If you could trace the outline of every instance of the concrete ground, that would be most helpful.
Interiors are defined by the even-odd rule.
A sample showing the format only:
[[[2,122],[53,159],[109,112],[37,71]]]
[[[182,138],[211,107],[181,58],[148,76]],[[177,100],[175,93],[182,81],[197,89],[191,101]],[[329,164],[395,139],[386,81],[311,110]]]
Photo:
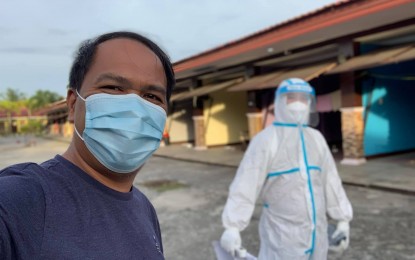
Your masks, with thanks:
[[[151,200],[157,211],[162,231],[164,250],[166,259],[215,259],[214,253],[211,242],[220,238],[222,231],[220,216],[227,196],[227,189],[235,173],[235,166],[216,165],[225,159],[226,154],[236,154],[234,148],[227,148],[213,156],[204,155],[206,160],[213,164],[199,163],[153,156],[137,176],[134,185],[144,192]],[[415,259],[415,201],[415,195],[346,185],[345,188],[354,209],[354,219],[351,224],[351,242],[350,247],[342,257],[330,255],[329,259]],[[9,139],[0,138],[0,168],[15,163],[29,161],[41,162],[52,157],[57,153],[62,153],[67,147],[67,143],[41,139],[36,139],[36,144]],[[257,227],[261,209],[258,205],[252,218],[250,226],[241,233],[244,245],[252,254],[257,254],[259,246]],[[374,173],[389,170],[391,175],[402,169],[400,165],[406,165],[407,160],[394,162],[389,159],[365,167]],[[166,187],[150,187],[146,184],[153,182],[160,183],[170,181],[178,182]],[[353,172],[359,172],[362,166],[354,168]],[[189,154],[198,154],[194,151],[189,149]],[[165,151],[163,147],[158,151]],[[412,170],[410,162],[408,168]]]
[[[210,245],[211,241],[219,239],[223,230],[221,226],[221,215],[227,196],[227,189],[234,175],[234,169],[230,167],[218,166],[153,157],[145,166],[137,177],[136,184],[153,202],[157,210],[163,234],[165,254],[167,259],[215,259],[213,250]],[[345,188],[354,209],[354,219],[351,225],[351,242],[350,247],[342,257],[330,255],[329,259],[363,259],[372,260],[383,259],[387,260],[396,259],[415,259],[415,196],[346,185]],[[258,204],[249,227],[241,233],[244,245],[250,252],[257,254],[259,246],[257,227],[262,206]],[[148,181],[161,179],[176,180],[187,185],[188,187],[161,192],[144,187],[143,184]]]
[[[39,163],[51,158],[57,154],[63,153],[66,149],[69,143],[33,137],[15,136],[17,137],[0,137],[0,169],[12,164],[29,161]]]

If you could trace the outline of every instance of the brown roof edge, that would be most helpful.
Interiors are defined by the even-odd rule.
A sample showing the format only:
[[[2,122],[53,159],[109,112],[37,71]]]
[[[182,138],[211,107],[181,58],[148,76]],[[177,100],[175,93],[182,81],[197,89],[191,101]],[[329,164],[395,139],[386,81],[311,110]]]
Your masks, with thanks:
[[[186,92],[177,94],[172,97],[170,101],[179,101],[194,97],[205,95],[214,92],[231,87],[232,86],[240,83],[244,80],[242,78],[238,78],[236,79],[230,80],[223,82],[206,85]]]
[[[182,71],[207,64],[224,58],[234,56],[252,49],[258,48],[303,34],[307,32],[323,28],[335,24],[343,22],[372,13],[404,4],[411,3],[412,0],[345,0],[327,6],[307,14],[269,28],[238,40],[228,43],[224,45],[187,58],[174,63],[174,68],[176,72]],[[348,8],[354,6],[356,8]]]
[[[59,110],[67,107],[66,100],[67,99],[64,99],[57,101],[48,105],[45,107],[39,109],[35,112],[42,114],[46,114],[52,112],[56,110]]]
[[[335,67],[337,63],[334,61],[326,61],[324,62],[310,65],[287,69],[253,77],[239,84],[236,84],[227,90],[231,92],[236,91],[244,91],[265,89],[270,88],[277,87],[281,81],[288,78],[297,77],[302,78],[307,81],[308,81],[319,76]]]
[[[343,8],[348,5],[353,4],[360,1],[366,1],[364,0],[340,0],[330,4],[326,5],[313,11],[304,14],[287,20],[275,25],[266,28],[243,37],[226,43],[213,48],[191,56],[175,62],[173,64],[174,66],[192,59],[212,53],[225,48],[230,47],[237,44],[255,37],[262,35],[279,28],[284,27],[297,22],[302,21],[311,17],[320,15],[320,14],[333,11],[333,8]]]

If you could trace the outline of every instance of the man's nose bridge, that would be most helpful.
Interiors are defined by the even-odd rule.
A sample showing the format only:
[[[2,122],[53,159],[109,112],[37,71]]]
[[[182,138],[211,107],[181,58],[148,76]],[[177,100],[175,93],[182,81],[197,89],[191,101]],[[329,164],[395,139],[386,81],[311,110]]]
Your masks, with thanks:
[[[136,88],[131,88],[127,89],[126,94],[134,94],[141,97],[142,91],[141,92],[139,87],[134,87]]]

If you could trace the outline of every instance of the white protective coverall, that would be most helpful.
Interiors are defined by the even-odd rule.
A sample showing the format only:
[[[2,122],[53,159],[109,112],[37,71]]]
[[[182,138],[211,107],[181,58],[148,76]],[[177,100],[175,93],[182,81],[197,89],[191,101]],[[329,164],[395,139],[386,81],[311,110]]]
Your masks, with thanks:
[[[256,135],[252,140],[240,164],[235,177],[229,189],[229,195],[222,216],[222,221],[225,228],[237,228],[240,232],[247,227],[254,210],[256,200],[259,195],[264,205],[259,224],[260,246],[259,259],[315,259],[319,260],[326,259],[328,250],[327,220],[326,214],[334,220],[349,222],[352,218],[352,208],[343,188],[336,167],[334,160],[324,138],[319,131],[295,121],[287,110],[283,97],[285,93],[295,91],[298,85],[306,84],[306,91],[311,90],[310,94],[314,95],[314,91],[308,83],[299,79],[290,79],[282,82],[276,93],[275,104],[275,122]],[[303,123],[308,123],[308,116]]]

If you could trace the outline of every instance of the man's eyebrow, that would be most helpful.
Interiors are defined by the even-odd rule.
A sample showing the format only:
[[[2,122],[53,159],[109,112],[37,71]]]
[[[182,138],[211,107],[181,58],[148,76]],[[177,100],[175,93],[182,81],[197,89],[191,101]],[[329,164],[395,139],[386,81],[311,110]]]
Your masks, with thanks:
[[[111,80],[116,82],[123,86],[132,87],[132,82],[128,80],[128,79],[121,76],[110,73],[107,73],[100,75],[95,82],[95,84],[97,84],[103,81],[107,80]]]

